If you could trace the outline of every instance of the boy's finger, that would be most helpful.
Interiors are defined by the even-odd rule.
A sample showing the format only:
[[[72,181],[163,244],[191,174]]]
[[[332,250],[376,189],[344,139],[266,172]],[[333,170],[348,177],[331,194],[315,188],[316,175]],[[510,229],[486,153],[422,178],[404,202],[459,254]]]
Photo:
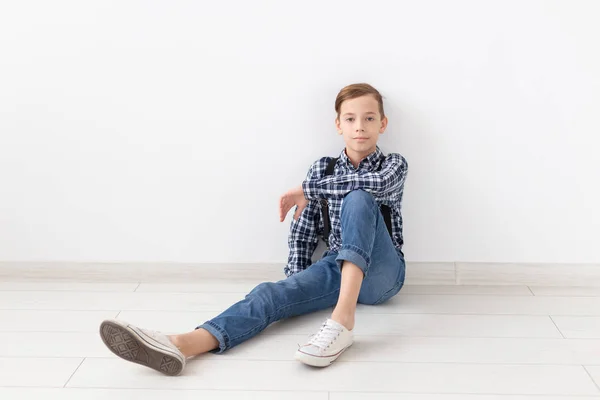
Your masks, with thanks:
[[[283,222],[285,218],[284,207],[284,197],[283,195],[280,199],[279,206],[279,214],[280,222]]]
[[[280,208],[280,220],[282,223],[285,219],[285,217],[289,211],[290,207],[288,205],[284,204],[282,204]]]

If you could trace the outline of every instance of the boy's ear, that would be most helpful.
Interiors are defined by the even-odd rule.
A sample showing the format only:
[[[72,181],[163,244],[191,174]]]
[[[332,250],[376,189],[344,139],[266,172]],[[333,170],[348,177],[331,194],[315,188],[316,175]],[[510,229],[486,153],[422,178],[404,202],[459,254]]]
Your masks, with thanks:
[[[384,117],[381,122],[380,133],[382,134],[384,133],[386,129],[388,124],[388,120],[387,117]]]
[[[338,134],[342,134],[342,131],[340,122],[339,118],[336,118],[335,121],[335,123]]]

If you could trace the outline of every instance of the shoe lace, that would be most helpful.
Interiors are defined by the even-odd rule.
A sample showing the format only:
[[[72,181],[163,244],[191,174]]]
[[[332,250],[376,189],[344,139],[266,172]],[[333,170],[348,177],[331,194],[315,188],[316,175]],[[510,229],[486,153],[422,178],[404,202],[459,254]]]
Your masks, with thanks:
[[[309,342],[309,345],[313,345],[318,347],[324,349],[330,346],[334,342],[341,332],[341,329],[332,326],[324,323],[318,333],[312,336]]]

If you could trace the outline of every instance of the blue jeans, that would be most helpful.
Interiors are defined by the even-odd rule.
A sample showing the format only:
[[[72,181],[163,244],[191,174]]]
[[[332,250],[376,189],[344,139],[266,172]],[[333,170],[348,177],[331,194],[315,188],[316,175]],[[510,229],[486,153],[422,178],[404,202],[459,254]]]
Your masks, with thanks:
[[[362,190],[356,190],[349,193],[343,200],[341,212],[342,245],[339,252],[326,251],[322,258],[303,271],[278,282],[267,282],[259,284],[241,301],[232,306],[218,316],[198,327],[209,331],[219,341],[219,349],[214,351],[220,353],[241,343],[258,334],[273,322],[287,318],[317,311],[335,306],[338,299],[340,288],[342,263],[347,260],[358,266],[365,273],[358,299],[358,303],[372,305],[383,303],[398,293],[403,285],[405,277],[405,264],[402,252],[394,247],[382,215],[372,195]]]

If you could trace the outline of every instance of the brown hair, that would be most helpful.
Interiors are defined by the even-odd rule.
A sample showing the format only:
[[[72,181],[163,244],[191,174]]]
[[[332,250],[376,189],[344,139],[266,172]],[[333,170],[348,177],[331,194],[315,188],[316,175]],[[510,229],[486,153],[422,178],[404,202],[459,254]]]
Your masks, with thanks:
[[[382,119],[385,117],[383,106],[383,99],[381,94],[375,88],[370,85],[366,83],[350,84],[339,91],[335,103],[335,110],[337,114],[337,118],[339,119],[341,110],[341,106],[344,101],[360,97],[366,95],[373,95],[379,104],[379,112]]]

